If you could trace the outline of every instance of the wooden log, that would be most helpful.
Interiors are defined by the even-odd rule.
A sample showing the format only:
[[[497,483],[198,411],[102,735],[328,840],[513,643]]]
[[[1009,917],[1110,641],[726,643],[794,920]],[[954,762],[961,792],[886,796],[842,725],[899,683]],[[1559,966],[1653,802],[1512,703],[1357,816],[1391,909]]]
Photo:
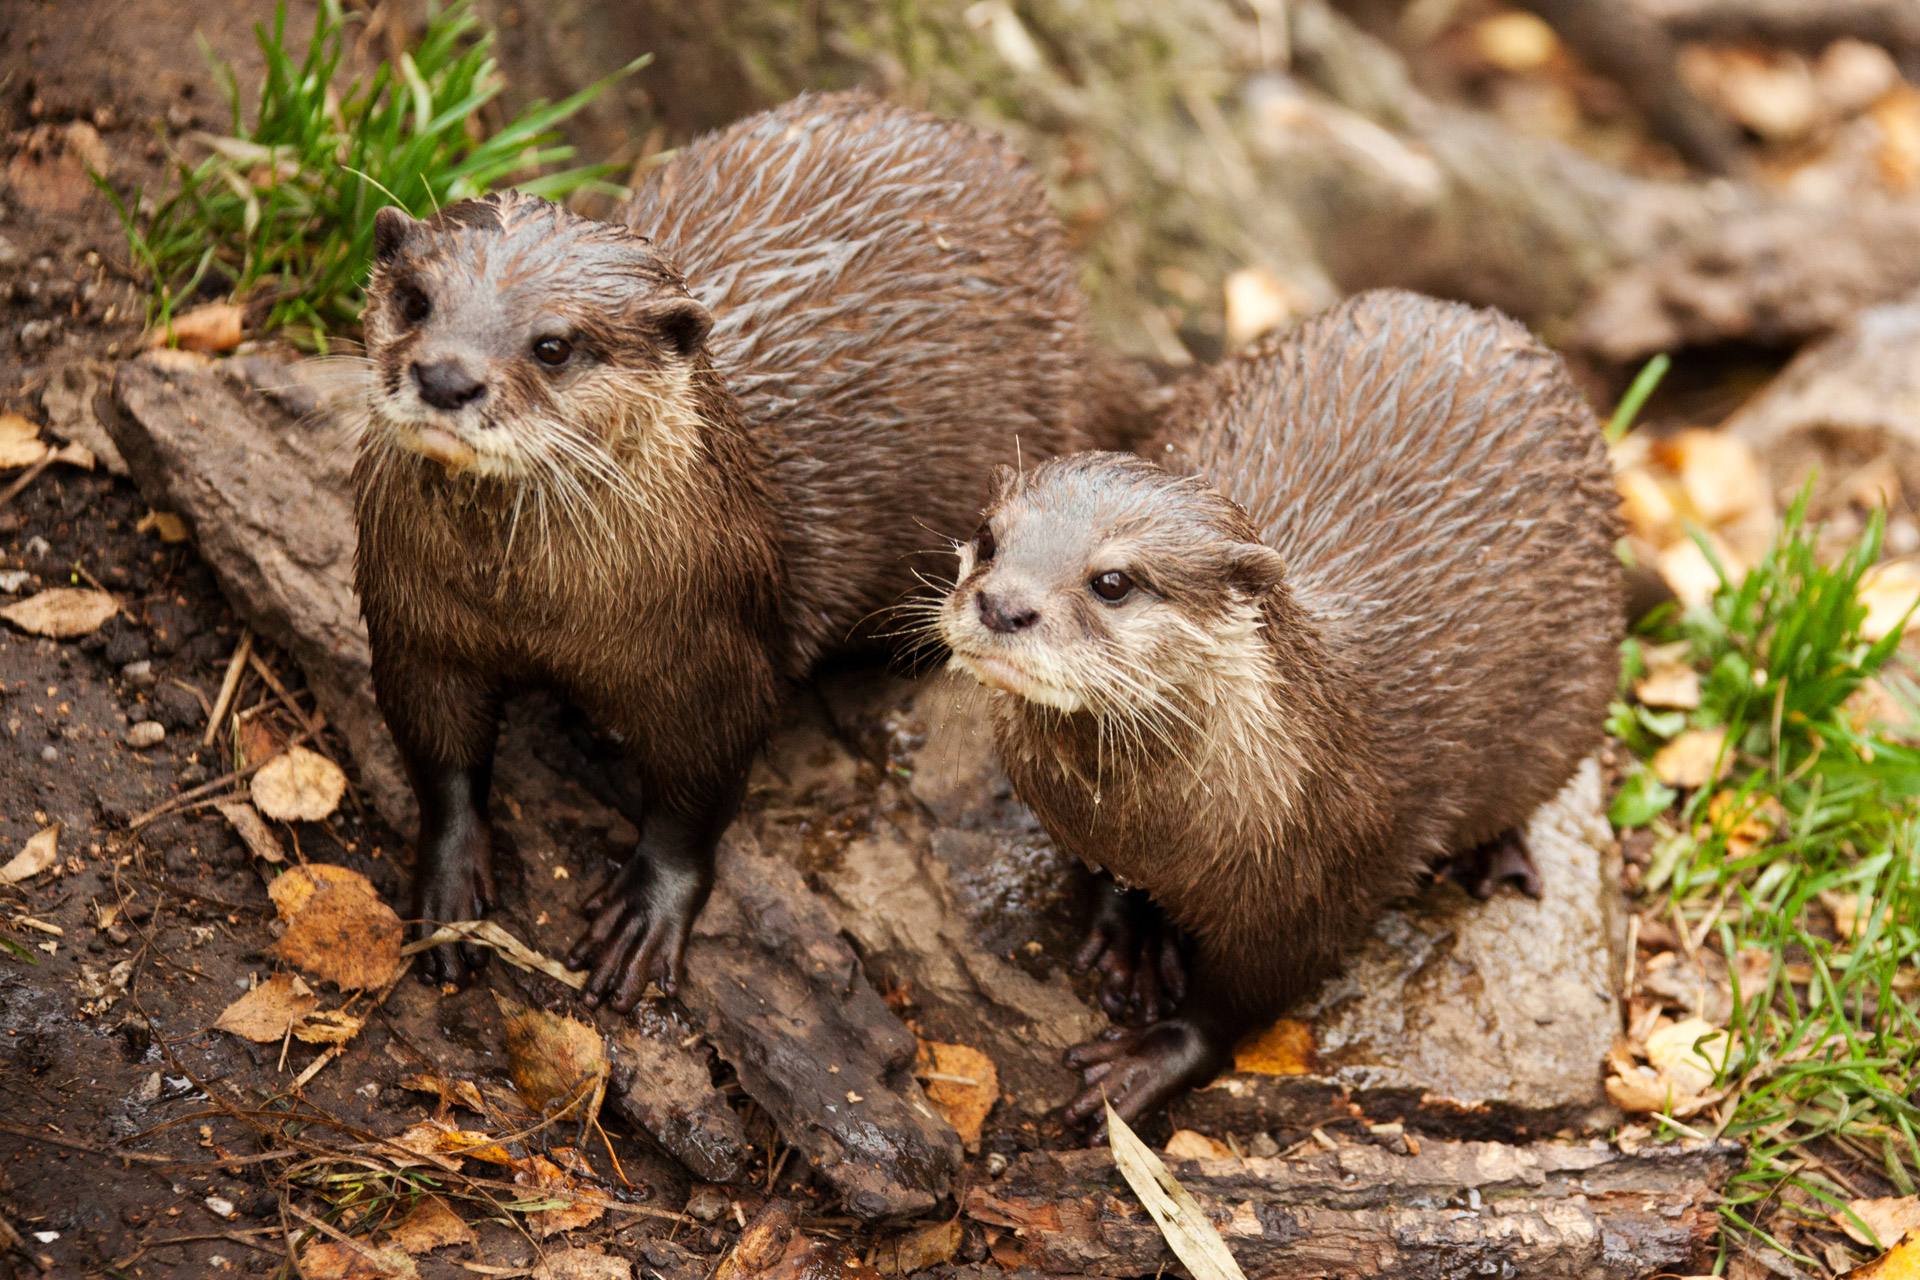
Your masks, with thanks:
[[[295,393],[308,367],[268,361],[207,366],[169,354],[125,364],[116,378],[115,438],[148,500],[182,516],[236,611],[298,661],[387,820],[400,831],[411,831],[410,803],[368,678],[368,645],[351,585],[352,533],[344,442],[312,397]],[[683,1004],[701,1031],[793,1144],[863,1217],[918,1212],[948,1195],[960,1164],[958,1135],[928,1105],[911,1072],[916,1043],[866,982],[859,959],[792,866],[764,854],[738,830],[724,845],[719,881],[690,949]],[[743,1139],[719,1117],[704,1068],[696,1058],[650,1078],[642,1094],[617,1089],[613,1100],[668,1150],[705,1177],[739,1171]],[[579,816],[572,785],[545,765],[559,747],[552,730],[511,717],[497,775],[515,803],[501,806],[500,833],[526,856],[554,857],[568,842],[553,836]],[[508,926],[548,950],[564,950],[565,937],[540,938],[531,921],[544,912],[566,919],[590,877],[536,878],[523,866],[505,878]],[[258,388],[279,387],[278,404]]]
[[[1629,1154],[1601,1145],[1425,1142],[1414,1154],[1361,1143],[1279,1157],[1168,1162],[1171,1172],[1195,1197],[1251,1280],[1368,1280],[1385,1274],[1404,1280],[1504,1274],[1542,1280],[1624,1280],[1693,1266],[1714,1236],[1718,1193],[1739,1162],[1734,1144],[1651,1147]],[[991,1245],[997,1263],[1045,1272],[1111,1276],[1155,1275],[1174,1262],[1159,1231],[1125,1186],[1106,1151],[1023,1155],[999,1180],[968,1192],[963,1211],[971,1220],[1003,1232]]]

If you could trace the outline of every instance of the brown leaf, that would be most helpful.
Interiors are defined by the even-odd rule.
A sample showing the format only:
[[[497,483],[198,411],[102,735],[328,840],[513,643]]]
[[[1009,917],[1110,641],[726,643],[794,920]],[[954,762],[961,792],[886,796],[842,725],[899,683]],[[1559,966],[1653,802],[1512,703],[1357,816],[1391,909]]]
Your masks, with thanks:
[[[57,861],[57,842],[63,824],[55,823],[41,830],[27,839],[19,852],[0,869],[0,885],[18,883],[50,869]]]
[[[1696,789],[1724,773],[1731,761],[1721,758],[1726,734],[1724,726],[1709,729],[1687,729],[1657,751],[1650,762],[1653,771],[1660,781],[1670,786]]]
[[[1234,1070],[1267,1075],[1298,1075],[1311,1073],[1315,1049],[1312,1025],[1303,1021],[1283,1018],[1241,1045],[1235,1052]]]
[[[149,335],[148,342],[151,346],[171,345],[186,350],[207,353],[217,353],[229,351],[238,346],[243,336],[244,306],[232,303],[209,303],[192,309],[173,318],[170,327],[163,327]]]
[[[154,532],[165,544],[178,544],[188,541],[190,534],[184,520],[176,514],[154,510],[150,511],[137,522],[135,528],[136,532]]]
[[[962,1241],[963,1231],[961,1221],[957,1218],[950,1221],[931,1224],[882,1242],[876,1247],[875,1262],[877,1270],[884,1275],[905,1276],[951,1262]]]
[[[50,448],[39,436],[39,427],[27,418],[15,413],[0,414],[0,470],[12,469],[30,466],[38,462],[48,454]]]
[[[420,1254],[451,1245],[472,1243],[477,1237],[471,1228],[441,1197],[429,1195],[420,1200],[399,1223],[392,1228],[386,1243],[410,1254]]]
[[[231,1003],[219,1016],[214,1024],[215,1028],[257,1043],[276,1043],[283,1039],[293,1025],[317,1008],[319,999],[298,976],[278,972]]]
[[[1646,1052],[1649,1063],[1672,1082],[1676,1091],[1675,1105],[1680,1106],[1705,1092],[1713,1086],[1717,1069],[1725,1065],[1737,1051],[1737,1046],[1728,1032],[1715,1028],[1700,1018],[1688,1018],[1659,1027],[1647,1037]]]
[[[1851,941],[1859,929],[1858,897],[1855,893],[1832,890],[1822,890],[1818,895],[1818,899],[1827,910],[1833,921],[1837,937],[1843,941]],[[1920,1226],[1920,1222],[1915,1222],[1914,1226]]]
[[[1233,1153],[1229,1147],[1213,1138],[1190,1129],[1179,1129],[1172,1134],[1163,1149],[1165,1155],[1172,1159],[1184,1160],[1203,1159],[1232,1159]]]
[[[609,1068],[603,1037],[595,1027],[567,1016],[529,1007],[496,992],[494,998],[504,1017],[510,1073],[519,1094],[531,1109],[549,1119],[565,1114],[571,1122],[590,1124],[596,1119],[605,1092]]]
[[[1870,641],[1876,641],[1890,634],[1904,621],[1920,599],[1920,563],[1912,560],[1883,562],[1869,567],[1862,577],[1857,596],[1866,609],[1866,615],[1861,625],[1861,634]]]
[[[287,927],[271,952],[314,976],[348,990],[377,988],[389,982],[400,969],[401,922],[362,875],[346,868],[319,863],[287,870],[269,885],[269,893]]]
[[[29,634],[62,639],[83,636],[96,630],[118,611],[118,605],[110,594],[98,590],[74,588],[53,588],[1,609],[0,616]]]
[[[1634,682],[1633,692],[1638,702],[1648,707],[1690,710],[1699,707],[1701,686],[1699,673],[1684,660],[1684,645],[1676,646],[1679,652],[1668,651],[1666,646],[1648,652],[1647,672]]]
[[[487,1133],[462,1129],[438,1120],[426,1120],[411,1126],[391,1140],[392,1144],[439,1164],[456,1166],[460,1160],[469,1159],[510,1167],[514,1162],[511,1154]]]
[[[269,863],[278,864],[285,862],[285,856],[273,831],[252,805],[245,802],[221,802],[215,806],[254,855]]]
[[[336,1241],[324,1240],[310,1243],[300,1251],[300,1273],[309,1280],[413,1280],[419,1273],[410,1257],[397,1250],[376,1248],[363,1244],[352,1246]]]
[[[1920,1230],[1910,1230],[1899,1242],[1878,1258],[1845,1274],[1842,1280],[1920,1280]]]
[[[528,1222],[540,1238],[587,1225],[598,1220],[606,1211],[606,1202],[578,1179],[544,1156],[535,1154],[525,1159],[512,1161],[513,1182],[558,1202],[554,1207],[534,1210],[528,1213]]]
[[[548,1251],[530,1274],[531,1280],[629,1280],[633,1273],[632,1265],[624,1259],[612,1256],[597,1248],[582,1248]]]
[[[984,1123],[999,1097],[997,1068],[988,1054],[969,1046],[921,1040],[915,1073],[921,1078],[929,1103],[952,1125],[969,1151],[977,1151]]]
[[[490,1113],[477,1087],[472,1081],[447,1077],[436,1074],[420,1073],[402,1078],[399,1083],[404,1088],[418,1092],[435,1094],[439,1099],[439,1107],[444,1110],[458,1104],[484,1116]]]
[[[345,793],[345,777],[339,767],[325,757],[302,747],[293,747],[265,764],[254,777],[250,787],[252,800],[262,814],[280,821],[318,821],[332,815]]]

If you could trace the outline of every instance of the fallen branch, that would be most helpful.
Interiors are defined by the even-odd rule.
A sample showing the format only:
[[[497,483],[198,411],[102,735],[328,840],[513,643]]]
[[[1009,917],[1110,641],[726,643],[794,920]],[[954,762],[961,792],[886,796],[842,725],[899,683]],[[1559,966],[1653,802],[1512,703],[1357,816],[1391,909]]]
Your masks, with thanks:
[[[1691,1266],[1714,1236],[1718,1193],[1738,1163],[1739,1149],[1731,1144],[1655,1147],[1628,1154],[1603,1146],[1428,1142],[1416,1157],[1369,1145],[1313,1146],[1299,1156],[1173,1162],[1171,1171],[1211,1220],[1247,1275],[1369,1280],[1384,1274],[1407,1280],[1478,1275],[1523,1275],[1532,1280],[1623,1280]],[[1104,1150],[1023,1155],[994,1183],[968,1192],[963,1212],[977,1223],[1008,1231],[992,1247],[1002,1267],[1101,1275],[1151,1275],[1174,1261],[1158,1227],[1139,1207]]]

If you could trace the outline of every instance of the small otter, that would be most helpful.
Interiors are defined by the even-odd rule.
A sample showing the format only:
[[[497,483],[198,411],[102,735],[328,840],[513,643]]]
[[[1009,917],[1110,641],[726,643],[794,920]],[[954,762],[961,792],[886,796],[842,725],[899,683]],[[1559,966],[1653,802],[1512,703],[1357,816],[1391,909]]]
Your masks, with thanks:
[[[1390,898],[1414,889],[1435,860],[1505,844],[1599,742],[1623,628],[1616,500],[1599,427],[1557,359],[1516,323],[1493,313],[1390,291],[1364,294],[1218,369],[1175,401],[1157,464],[1124,454],[1082,453],[1007,478],[973,541],[959,548],[957,581],[939,615],[953,663],[991,688],[997,743],[1015,787],[1060,845],[1136,889],[1110,898],[1081,959],[1107,961],[1120,979],[1163,963],[1129,896],[1143,890],[1189,940],[1184,972],[1167,975],[1177,1013],[1069,1051],[1086,1084],[1067,1115],[1089,1120],[1105,1095],[1129,1120],[1218,1073],[1239,1038],[1312,989]]]
[[[623,746],[644,805],[638,851],[588,905],[594,919],[571,960],[592,965],[587,997],[630,1010],[650,978],[674,991],[690,926],[710,890],[713,854],[783,690],[829,651],[878,633],[874,620],[914,587],[931,534],[964,535],[987,495],[993,465],[1123,438],[1138,425],[1135,373],[1091,348],[1074,266],[1036,177],[1002,141],[959,123],[848,94],[804,97],[692,143],[649,177],[617,226],[583,219],[545,201],[512,193],[461,202],[424,221],[382,209],[364,327],[375,378],[356,469],[359,589],[371,639],[376,691],[421,805],[416,913],[427,924],[476,916],[494,897],[487,801],[500,697],[523,683],[552,686]],[[459,982],[475,957],[442,947],[426,976]]]

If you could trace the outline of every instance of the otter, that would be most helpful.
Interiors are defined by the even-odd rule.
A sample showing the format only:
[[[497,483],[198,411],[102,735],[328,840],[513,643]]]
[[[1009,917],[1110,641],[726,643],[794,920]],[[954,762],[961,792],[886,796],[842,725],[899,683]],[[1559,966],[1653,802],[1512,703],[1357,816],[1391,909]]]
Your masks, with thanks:
[[[510,193],[463,201],[422,222],[393,207],[379,211],[364,326],[373,381],[356,463],[357,584],[371,641],[375,690],[421,806],[414,910],[423,926],[478,916],[495,898],[487,798],[501,697],[524,685],[550,686],[620,745],[642,807],[638,848],[587,904],[592,921],[569,960],[591,968],[586,998],[629,1012],[650,980],[675,992],[690,928],[712,885],[714,851],[784,691],[831,651],[877,641],[890,608],[939,562],[923,550],[969,529],[989,493],[993,465],[1088,447],[1139,430],[1139,375],[1093,348],[1066,239],[1034,174],[1004,142],[972,128],[855,93],[804,97],[693,142],[646,178],[617,224],[587,220],[539,198]],[[458,984],[480,955],[440,947],[423,976]]]
[[[1239,1038],[1269,1021],[1331,971],[1387,900],[1416,889],[1433,863],[1476,850],[1494,869],[1520,851],[1520,827],[1600,742],[1623,630],[1617,503],[1600,428],[1556,356],[1505,316],[1399,292],[1366,293],[1221,366],[1175,400],[1153,461],[1116,453],[1084,452],[1005,477],[974,538],[958,548],[957,576],[937,621],[955,666],[988,687],[997,746],[1014,786],[1058,844],[1116,878],[1080,959],[1101,962],[1110,991],[1149,1019],[1068,1051],[1085,1084],[1065,1112],[1076,1123],[1094,1118],[1103,1096],[1129,1121],[1218,1074]],[[1184,940],[1180,963],[1169,966],[1142,902],[1148,898]]]

